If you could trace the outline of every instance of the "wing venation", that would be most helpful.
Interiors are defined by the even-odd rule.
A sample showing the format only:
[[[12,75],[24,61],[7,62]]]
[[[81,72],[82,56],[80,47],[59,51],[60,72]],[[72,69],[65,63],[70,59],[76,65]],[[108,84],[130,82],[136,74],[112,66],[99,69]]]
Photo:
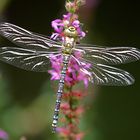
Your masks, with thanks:
[[[21,47],[31,49],[38,51],[42,51],[46,50],[50,51],[51,49],[54,50],[54,49],[58,51],[59,50],[60,50],[62,46],[61,43],[50,39],[50,37],[48,37],[31,32],[24,29],[15,25],[8,23],[0,23],[0,35],[4,36],[5,37],[12,42]]]
[[[93,61],[94,63],[98,63],[114,65],[119,64],[127,63],[139,60],[140,58],[140,50],[136,48],[130,47],[110,47],[112,48],[106,47],[102,47],[94,45],[84,44],[79,44],[75,47],[78,49],[83,50],[84,54],[83,55],[84,59],[86,59],[90,61]]]

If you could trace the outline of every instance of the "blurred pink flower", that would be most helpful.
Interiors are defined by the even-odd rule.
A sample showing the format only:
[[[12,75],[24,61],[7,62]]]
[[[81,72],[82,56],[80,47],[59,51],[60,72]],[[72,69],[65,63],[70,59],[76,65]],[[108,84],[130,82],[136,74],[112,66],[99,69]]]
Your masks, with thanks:
[[[61,136],[66,137],[69,135],[70,135],[70,130],[67,129],[62,127],[58,127],[57,130],[57,131]]]
[[[70,108],[70,107],[69,103],[61,103],[61,109],[64,110],[69,110]]]
[[[76,137],[75,140],[80,140],[84,137],[84,133],[79,133],[74,137]]]
[[[67,128],[61,127],[57,128],[57,133],[58,131],[59,135],[65,138],[65,137],[68,138],[72,139],[73,140],[81,140],[83,138],[84,134],[83,132],[75,134],[70,132],[72,131],[70,130],[74,130],[75,126],[76,125],[70,124],[69,124]]]
[[[8,134],[4,131],[0,129],[0,139],[4,140],[8,140]]]

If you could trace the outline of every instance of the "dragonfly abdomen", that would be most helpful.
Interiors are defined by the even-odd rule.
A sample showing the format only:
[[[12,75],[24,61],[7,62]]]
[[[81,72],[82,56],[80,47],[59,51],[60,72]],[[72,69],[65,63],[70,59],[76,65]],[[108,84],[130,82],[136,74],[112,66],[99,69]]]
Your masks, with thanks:
[[[55,132],[56,130],[57,125],[58,121],[59,115],[60,106],[63,93],[64,86],[64,82],[66,74],[66,72],[67,70],[70,57],[70,55],[63,55],[63,66],[60,77],[59,85],[57,93],[57,97],[56,101],[54,114],[53,117],[53,123],[52,124],[53,130],[51,131]]]

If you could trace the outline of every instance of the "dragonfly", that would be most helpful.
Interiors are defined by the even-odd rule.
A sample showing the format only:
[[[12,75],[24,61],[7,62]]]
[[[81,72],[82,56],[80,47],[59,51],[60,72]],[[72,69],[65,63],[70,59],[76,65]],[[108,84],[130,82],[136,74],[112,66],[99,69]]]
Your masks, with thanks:
[[[77,44],[75,40],[76,33],[76,29],[72,26],[65,29],[66,36],[64,41],[58,41],[51,39],[47,36],[41,35],[24,29],[13,24],[4,22],[5,23],[0,23],[0,35],[6,38],[13,43],[20,47],[7,47],[9,46],[0,47],[0,60],[22,69],[31,71],[40,72],[47,72],[48,66],[50,63],[50,58],[52,55],[57,56],[61,55],[63,60],[62,63],[63,63],[57,94],[55,108],[52,125],[54,132],[57,126],[60,106],[63,92],[64,88],[66,72],[68,68],[68,64],[72,56],[81,68],[82,70],[82,62],[86,63],[90,63],[92,65],[89,71],[93,84],[98,85],[122,86],[130,85],[134,83],[134,79],[132,75],[125,71],[111,66],[112,65],[127,63],[139,60],[140,58],[140,50],[136,48],[132,47],[107,47],[95,45],[87,44]],[[78,60],[75,58],[74,53],[75,51],[79,51],[83,54],[82,59]]]

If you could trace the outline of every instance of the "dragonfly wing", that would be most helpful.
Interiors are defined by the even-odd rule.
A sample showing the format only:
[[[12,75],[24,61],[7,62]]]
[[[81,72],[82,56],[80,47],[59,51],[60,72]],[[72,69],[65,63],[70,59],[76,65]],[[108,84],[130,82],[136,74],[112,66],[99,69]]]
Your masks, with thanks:
[[[1,60],[17,67],[27,70],[42,72],[46,72],[47,70],[47,64],[49,64],[49,57],[52,55],[56,55],[61,54],[61,47],[62,47],[61,43],[52,40],[48,37],[44,37],[43,35],[38,35],[40,34],[33,33],[15,25],[8,23],[0,23],[0,35],[1,35],[14,43],[19,46],[21,46],[19,48],[13,47],[4,47],[0,48],[0,60]]]
[[[72,56],[75,60],[79,66],[81,71],[85,73],[88,77],[89,75],[89,81],[90,81],[96,85],[102,85],[119,86],[123,86],[132,85],[134,82],[135,81],[132,75],[125,71],[114,67],[102,64],[97,64],[93,62],[89,63],[88,61],[84,60],[86,61],[81,61],[81,59],[77,59],[73,54]],[[85,68],[85,67],[87,64],[87,68]],[[91,65],[89,67],[88,64],[89,64]]]
[[[55,51],[60,50],[61,46],[61,43],[50,39],[50,37],[48,37],[34,33],[31,32],[24,29],[13,24],[7,23],[0,23],[0,35],[4,36],[5,37],[9,40],[16,44],[16,45],[21,46],[21,47],[38,51],[46,51],[50,52],[51,51]]]
[[[27,70],[39,72],[46,72],[47,70],[48,65],[50,61],[49,62],[49,57],[48,52],[42,51],[44,52],[37,51],[37,52],[33,50],[23,48],[11,47],[1,47],[0,50],[0,60],[1,60],[17,67]]]
[[[93,64],[92,62],[92,67],[90,72],[93,78],[93,83],[97,84],[98,85],[104,85],[119,86],[125,86],[133,84],[135,80],[134,79],[132,75],[125,71],[111,66],[109,66],[102,64]]]
[[[83,58],[84,58],[92,62],[93,61],[95,63],[109,64],[113,65],[117,64],[128,63],[134,61],[136,61],[140,59],[140,50],[136,48],[130,47],[110,47],[112,48],[106,47],[102,47],[94,45],[84,44],[78,44],[77,46],[76,44],[76,49],[79,50],[85,54],[83,54]]]

